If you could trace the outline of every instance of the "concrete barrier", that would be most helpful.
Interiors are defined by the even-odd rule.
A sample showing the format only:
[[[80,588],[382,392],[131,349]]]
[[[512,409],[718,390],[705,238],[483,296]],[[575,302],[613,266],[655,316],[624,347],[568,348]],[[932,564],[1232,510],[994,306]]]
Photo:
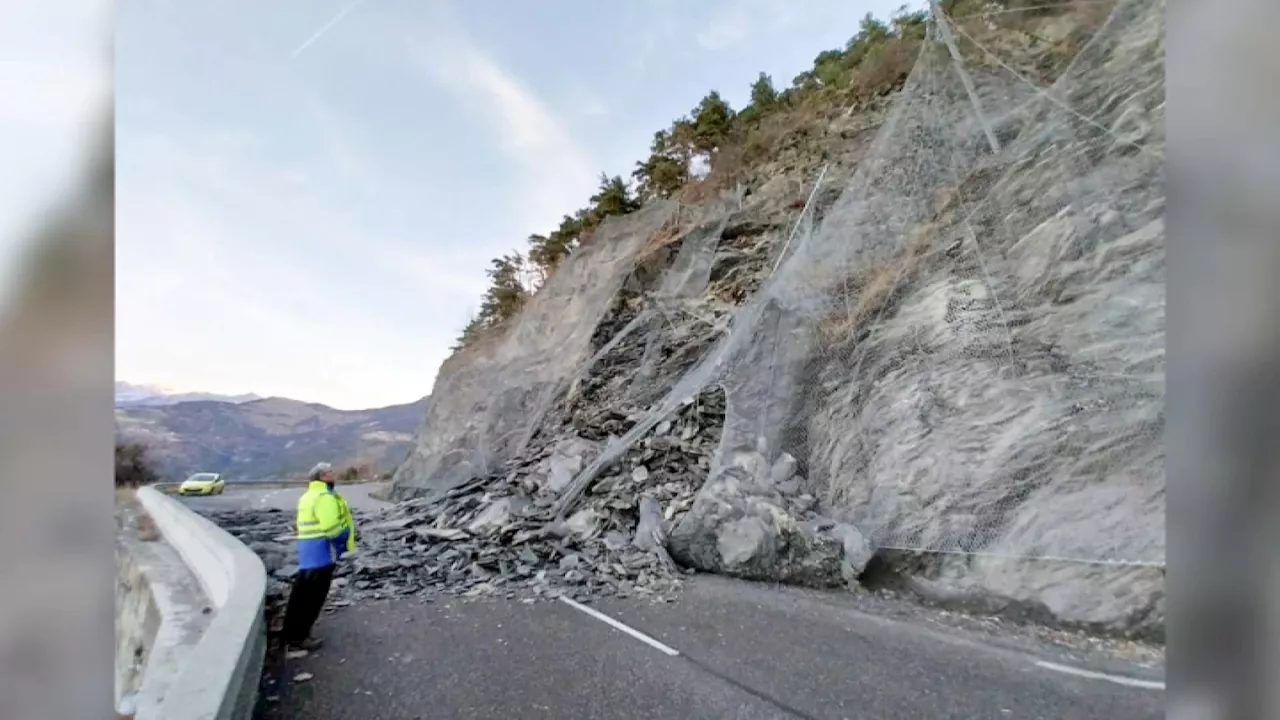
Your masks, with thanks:
[[[153,488],[140,488],[136,495],[168,544],[176,551],[199,583],[211,605],[213,615],[199,639],[184,655],[181,664],[168,683],[162,698],[147,698],[145,691],[140,693],[139,720],[249,720],[255,705],[266,647],[264,611],[266,575],[262,562],[249,548],[208,520],[191,511],[180,502]]]

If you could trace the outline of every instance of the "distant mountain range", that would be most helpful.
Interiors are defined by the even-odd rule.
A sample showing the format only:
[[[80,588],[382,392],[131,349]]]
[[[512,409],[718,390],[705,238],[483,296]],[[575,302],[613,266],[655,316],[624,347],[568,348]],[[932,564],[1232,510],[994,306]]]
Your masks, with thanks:
[[[116,439],[145,444],[163,480],[176,482],[197,471],[221,472],[229,479],[266,479],[295,477],[322,460],[339,467],[365,463],[379,473],[394,469],[406,458],[425,414],[429,397],[413,403],[366,410],[346,411],[285,398],[258,398],[254,396],[220,396],[204,393],[148,393],[145,387],[116,383]]]
[[[228,395],[200,392],[175,392],[159,386],[133,384],[116,380],[115,385],[115,407],[163,406],[192,401],[217,401],[233,403],[241,403],[261,399],[261,397],[254,394]]]

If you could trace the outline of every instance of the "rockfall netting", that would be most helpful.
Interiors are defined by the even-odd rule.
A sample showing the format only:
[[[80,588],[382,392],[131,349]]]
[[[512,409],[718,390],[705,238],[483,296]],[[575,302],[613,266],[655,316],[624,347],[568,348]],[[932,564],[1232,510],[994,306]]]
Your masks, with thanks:
[[[1164,318],[1163,229],[1163,3],[1155,0],[1124,1],[1052,86],[1040,89],[958,23],[955,35],[968,48],[979,89],[992,77],[988,117],[1006,144],[995,157],[986,151],[953,67],[936,45],[923,56],[881,163],[841,206],[848,214],[828,220],[777,281],[806,298],[777,303],[816,347],[809,362],[791,355],[773,367],[804,390],[784,392],[802,417],[767,439],[771,447],[803,452],[811,474],[881,547],[1140,564],[1164,562],[1163,379]],[[777,400],[738,400],[740,370],[730,375],[730,413],[759,417],[762,405],[781,418]],[[726,448],[749,442],[745,427],[740,438],[726,438]]]
[[[752,517],[750,497],[799,483],[820,495],[828,514],[862,531],[874,547],[978,555],[1162,566],[1164,559],[1163,1],[1122,0],[1065,70],[1049,83],[1012,57],[987,20],[950,22],[959,64],[933,24],[914,69],[867,153],[820,224],[803,216],[761,288],[735,312],[712,350],[569,481],[554,509],[561,519],[571,512],[594,480],[708,387],[723,387],[727,400],[723,432],[706,484],[671,533],[683,543],[682,557],[724,556],[695,565],[714,566],[782,520]],[[648,338],[636,382],[645,383],[656,363],[655,322],[678,336],[711,277],[724,222],[687,235],[675,262],[641,310],[595,353],[590,340],[644,248],[670,217],[671,207],[655,206],[606,227],[610,236],[571,258],[527,308],[508,337],[453,358],[442,373],[417,451],[397,476],[397,493],[416,487],[449,488],[497,468],[526,447],[555,399],[597,359],[642,333]],[[718,522],[723,532],[700,532]]]
[[[989,49],[963,23],[953,26],[982,111],[980,116],[944,43],[928,42],[888,121],[839,200],[818,229],[800,235],[766,284],[735,317],[731,334],[643,420],[583,471],[577,490],[700,389],[719,383],[729,396],[725,427],[712,474],[737,466],[761,486],[787,479],[769,475],[783,454],[799,460],[798,470],[879,547],[1117,563],[1164,564],[1163,400],[1163,2],[1135,0],[1121,4],[1056,82],[1043,88]],[[725,505],[710,482],[702,499]],[[1004,147],[991,153],[987,127]]]

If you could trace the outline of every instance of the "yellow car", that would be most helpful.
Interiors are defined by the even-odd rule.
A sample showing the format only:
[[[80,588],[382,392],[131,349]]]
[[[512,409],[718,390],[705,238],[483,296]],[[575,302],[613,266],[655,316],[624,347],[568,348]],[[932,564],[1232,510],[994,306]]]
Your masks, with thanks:
[[[206,495],[221,494],[225,489],[225,482],[219,473],[195,473],[180,484],[178,491],[178,495]]]

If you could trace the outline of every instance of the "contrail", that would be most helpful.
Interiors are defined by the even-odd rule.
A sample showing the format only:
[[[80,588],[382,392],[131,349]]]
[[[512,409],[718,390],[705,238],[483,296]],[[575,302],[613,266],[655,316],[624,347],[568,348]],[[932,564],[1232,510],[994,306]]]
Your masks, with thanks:
[[[355,0],[344,8],[309,38],[294,50],[291,54],[290,58],[292,59],[298,56],[307,48],[338,23],[350,12],[365,0]]]

